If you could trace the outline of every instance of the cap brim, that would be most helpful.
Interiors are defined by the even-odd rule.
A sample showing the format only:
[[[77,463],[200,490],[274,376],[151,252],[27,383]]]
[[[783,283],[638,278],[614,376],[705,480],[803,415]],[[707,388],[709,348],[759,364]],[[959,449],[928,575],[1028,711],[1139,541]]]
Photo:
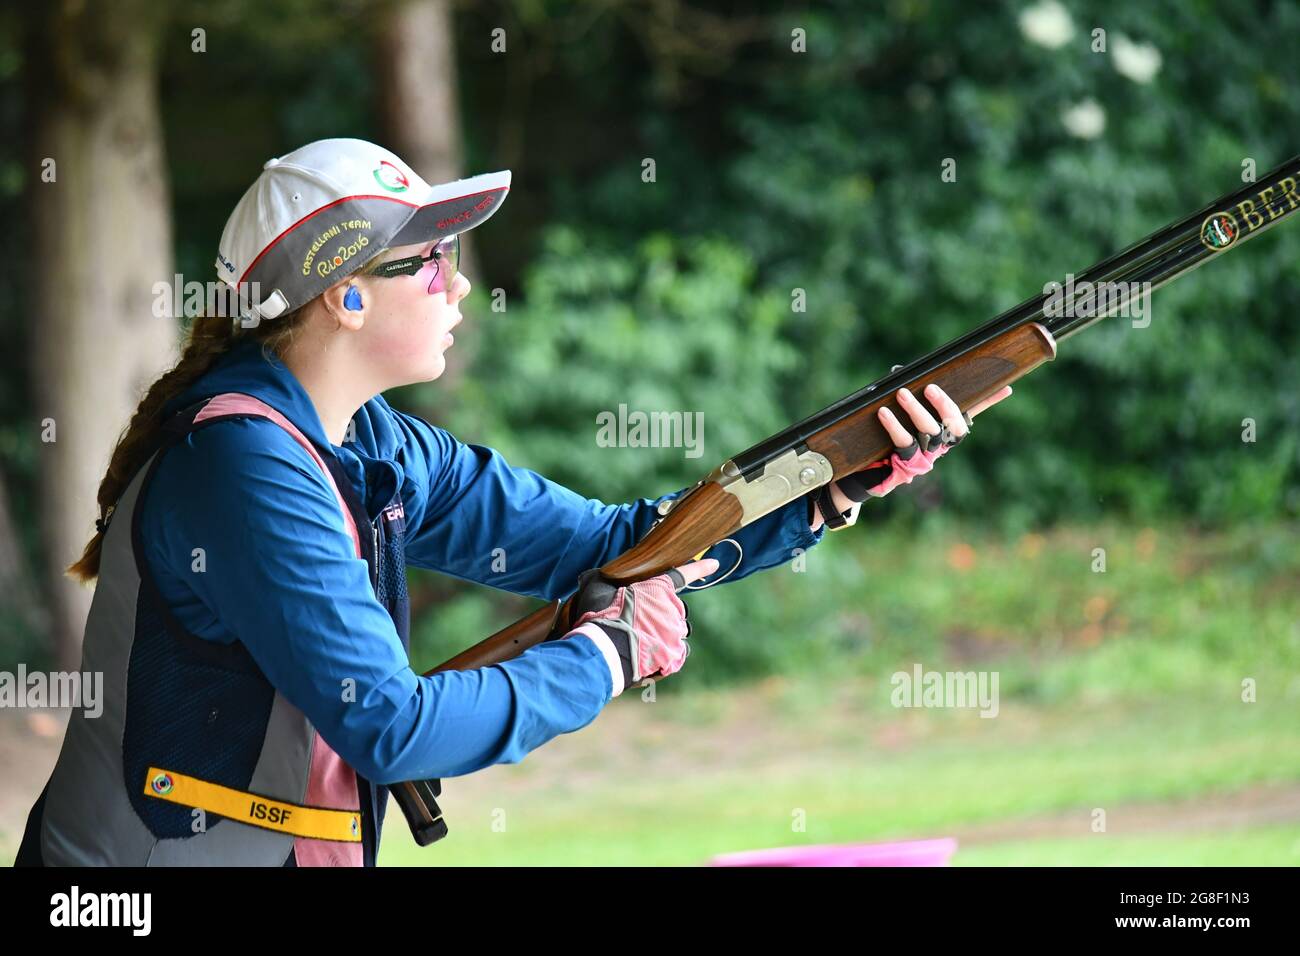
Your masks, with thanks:
[[[389,246],[418,244],[465,232],[476,227],[493,215],[503,202],[509,190],[512,171],[502,170],[431,187],[410,218],[388,242]]]

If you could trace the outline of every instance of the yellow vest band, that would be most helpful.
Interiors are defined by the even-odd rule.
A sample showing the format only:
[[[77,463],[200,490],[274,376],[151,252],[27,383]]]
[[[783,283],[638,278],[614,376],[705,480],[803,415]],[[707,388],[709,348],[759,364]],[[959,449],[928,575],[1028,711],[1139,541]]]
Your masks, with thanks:
[[[144,790],[145,795],[183,805],[198,808],[230,820],[303,837],[340,842],[361,842],[361,820],[359,811],[314,808],[277,800],[227,787],[156,767],[150,767],[147,772]]]

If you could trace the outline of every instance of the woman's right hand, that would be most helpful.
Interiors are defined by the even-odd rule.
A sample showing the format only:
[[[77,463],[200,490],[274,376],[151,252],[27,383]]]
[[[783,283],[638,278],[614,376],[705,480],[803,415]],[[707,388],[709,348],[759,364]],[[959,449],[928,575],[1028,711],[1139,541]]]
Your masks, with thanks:
[[[687,608],[676,592],[686,585],[714,573],[720,565],[714,558],[691,562],[652,578],[621,587],[609,583],[600,576],[599,569],[592,569],[579,576],[579,585],[573,599],[574,626],[564,637],[582,634],[591,639],[602,651],[610,668],[614,696],[618,696],[625,688],[646,678],[657,680],[679,671],[690,651],[687,641],[690,631]]]

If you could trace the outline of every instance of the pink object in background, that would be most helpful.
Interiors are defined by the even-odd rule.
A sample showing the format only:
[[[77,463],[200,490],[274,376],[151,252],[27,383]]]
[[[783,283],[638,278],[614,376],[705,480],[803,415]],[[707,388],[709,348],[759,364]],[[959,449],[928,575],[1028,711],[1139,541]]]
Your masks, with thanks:
[[[708,864],[712,866],[778,866],[797,867],[820,866],[874,867],[921,866],[947,866],[957,847],[957,841],[951,837],[938,839],[871,844],[844,844],[783,847],[723,854],[715,857]]]

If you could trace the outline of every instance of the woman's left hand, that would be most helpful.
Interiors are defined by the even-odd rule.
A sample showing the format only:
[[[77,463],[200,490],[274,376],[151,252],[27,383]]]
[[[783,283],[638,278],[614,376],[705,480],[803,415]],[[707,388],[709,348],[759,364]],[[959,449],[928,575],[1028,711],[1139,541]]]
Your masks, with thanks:
[[[919,441],[903,426],[887,406],[878,410],[878,419],[897,447],[889,459],[877,462],[863,470],[831,482],[829,488],[830,501],[838,513],[850,512],[841,528],[855,524],[862,503],[869,497],[883,497],[896,487],[930,471],[935,461],[967,436],[970,419],[1009,396],[1013,391],[1008,385],[976,405],[964,416],[955,402],[938,385],[930,384],[923,393],[940,416],[938,420],[906,387],[895,394],[898,404],[908,415],[919,436]],[[820,491],[811,493],[813,501],[810,529],[815,531],[823,525],[822,506],[826,496]]]

